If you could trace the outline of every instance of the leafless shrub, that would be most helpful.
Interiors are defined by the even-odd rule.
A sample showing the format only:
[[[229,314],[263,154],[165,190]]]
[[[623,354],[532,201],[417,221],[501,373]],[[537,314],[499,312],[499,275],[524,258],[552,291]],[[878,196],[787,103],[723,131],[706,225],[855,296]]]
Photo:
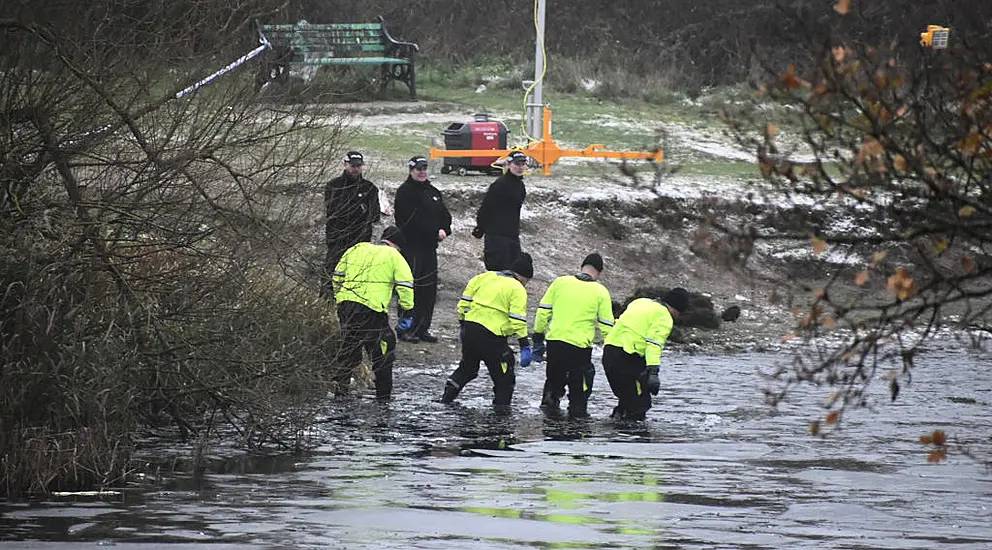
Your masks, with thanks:
[[[316,298],[315,242],[321,213],[320,182],[338,169],[339,118],[308,114],[305,106],[275,107],[254,100],[249,72],[229,74],[178,100],[175,93],[237,57],[251,19],[272,10],[264,1],[234,5],[206,1],[144,7],[110,0],[60,13],[57,5],[25,3],[0,23],[0,244],[4,260],[0,266],[0,477],[6,493],[113,484],[127,473],[134,428],[143,423],[170,423],[190,434],[210,434],[222,419],[249,446],[299,447],[316,399],[323,397],[333,370],[335,322],[331,305]]]

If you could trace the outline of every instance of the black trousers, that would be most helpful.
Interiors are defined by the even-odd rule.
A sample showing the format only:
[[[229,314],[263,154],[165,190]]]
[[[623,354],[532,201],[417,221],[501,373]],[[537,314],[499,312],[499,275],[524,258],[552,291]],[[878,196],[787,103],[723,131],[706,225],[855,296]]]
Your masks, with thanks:
[[[419,249],[408,246],[402,249],[402,254],[407,261],[414,277],[414,308],[412,312],[414,319],[410,334],[417,335],[427,333],[431,327],[437,294],[438,276],[437,249]],[[400,310],[400,317],[407,316],[410,312]]]
[[[546,344],[547,348],[546,376],[542,404],[556,404],[564,394],[567,385],[569,402],[568,411],[571,416],[586,416],[588,400],[592,391],[595,373],[595,369],[591,359],[592,353],[592,348],[581,348],[565,342],[556,340],[548,340]]]
[[[494,406],[510,406],[515,386],[515,358],[514,353],[507,343],[507,338],[495,335],[482,325],[474,322],[465,322],[465,337],[462,343],[461,358],[459,365],[446,382],[449,387],[453,385],[455,396],[469,382],[477,377],[480,369],[480,362],[486,365],[493,384],[494,397],[492,402]]]
[[[327,227],[325,240],[327,249],[325,257],[324,268],[321,284],[321,296],[329,298],[333,295],[331,278],[334,270],[346,251],[353,246],[361,242],[367,242],[371,241],[372,225],[356,227],[340,228]]]
[[[510,269],[513,262],[517,259],[521,252],[519,237],[510,237],[499,235],[486,234],[484,238],[484,252],[483,257],[486,270],[491,271],[496,271]]]
[[[618,419],[641,420],[645,419],[645,414],[652,406],[651,397],[646,388],[641,388],[646,372],[646,362],[643,356],[627,353],[622,348],[606,344],[604,348],[603,362],[604,371],[613,393],[618,399],[618,404],[614,411],[613,416]]]
[[[357,302],[345,301],[337,304],[337,312],[340,324],[341,338],[338,359],[340,369],[335,377],[338,387],[337,394],[347,393],[351,378],[361,363],[363,350],[367,353],[370,359],[375,380],[376,397],[390,397],[393,385],[392,373],[396,344],[396,337],[388,322],[388,317],[386,313],[374,311],[366,306]]]

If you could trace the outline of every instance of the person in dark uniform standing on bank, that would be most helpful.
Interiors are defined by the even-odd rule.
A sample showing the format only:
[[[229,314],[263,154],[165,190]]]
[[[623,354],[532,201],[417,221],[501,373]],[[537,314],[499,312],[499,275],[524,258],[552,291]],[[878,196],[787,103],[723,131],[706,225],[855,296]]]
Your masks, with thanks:
[[[605,374],[618,403],[610,417],[618,420],[644,420],[646,413],[652,406],[651,395],[657,395],[660,389],[659,373],[661,353],[674,326],[674,320],[689,307],[690,295],[684,288],[674,288],[660,301],[647,298],[638,298],[632,301],[616,321],[613,328],[604,340],[603,365]]]
[[[428,159],[418,155],[408,161],[409,176],[398,188],[395,197],[394,210],[395,222],[404,235],[407,244],[402,251],[410,266],[415,280],[414,295],[413,326],[408,330],[399,332],[399,339],[406,342],[419,342],[436,343],[439,339],[430,333],[437,293],[438,277],[437,247],[440,242],[450,236],[452,219],[439,190],[428,181]]]
[[[352,376],[361,363],[363,349],[369,355],[375,380],[376,397],[390,398],[393,385],[393,366],[396,338],[388,322],[388,307],[395,290],[401,309],[412,309],[415,305],[413,293],[413,276],[406,261],[398,250],[403,248],[403,234],[391,225],[384,230],[379,243],[359,243],[347,250],[335,268],[332,279],[341,333],[340,363],[335,378],[338,394],[343,395],[348,393]],[[399,319],[398,329],[412,325],[412,317]]]
[[[344,156],[344,173],[326,183],[324,194],[326,213],[325,239],[327,250],[325,260],[326,277],[322,286],[322,295],[330,296],[330,275],[347,249],[360,242],[371,242],[373,226],[380,218],[379,189],[371,182],[363,177],[364,156],[359,151],[350,151]]]
[[[519,256],[521,249],[519,237],[520,229],[520,212],[526,196],[526,191],[523,179],[527,158],[525,154],[519,151],[512,151],[507,158],[507,171],[496,179],[489,187],[477,212],[476,225],[471,234],[477,238],[484,238],[484,262],[487,270],[494,271],[508,269],[512,262]]]

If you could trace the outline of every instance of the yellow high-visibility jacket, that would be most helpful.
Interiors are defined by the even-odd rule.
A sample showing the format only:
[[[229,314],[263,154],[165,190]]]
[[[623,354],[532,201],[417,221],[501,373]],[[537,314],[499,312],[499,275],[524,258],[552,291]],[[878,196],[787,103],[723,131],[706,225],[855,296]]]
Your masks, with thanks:
[[[459,319],[479,323],[498,336],[507,336],[516,335],[518,339],[527,338],[526,306],[527,302],[527,294],[523,284],[507,271],[487,271],[472,278],[464,290],[458,304]]]
[[[661,353],[674,325],[674,319],[665,305],[647,298],[639,298],[632,301],[616,321],[615,325],[603,343],[621,348],[628,353],[644,356],[647,367],[660,365]]]
[[[597,325],[605,339],[614,323],[611,295],[605,286],[587,276],[568,275],[556,278],[550,285],[539,303],[534,326],[535,333],[546,333],[546,339],[562,341],[581,348],[588,348],[592,346]]]
[[[410,267],[398,250],[384,243],[377,244],[362,242],[353,246],[346,251],[334,270],[332,278],[336,302],[350,301],[362,304],[377,312],[386,312],[395,286],[399,304],[402,309],[409,310],[414,308],[413,285],[413,277]]]

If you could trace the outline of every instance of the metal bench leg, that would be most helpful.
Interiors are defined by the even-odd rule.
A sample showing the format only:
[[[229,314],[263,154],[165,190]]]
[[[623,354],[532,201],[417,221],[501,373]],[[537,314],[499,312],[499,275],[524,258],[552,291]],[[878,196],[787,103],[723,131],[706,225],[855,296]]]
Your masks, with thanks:
[[[416,85],[416,75],[414,63],[411,61],[409,65],[407,84],[409,89],[410,95],[411,100],[417,100]]]

